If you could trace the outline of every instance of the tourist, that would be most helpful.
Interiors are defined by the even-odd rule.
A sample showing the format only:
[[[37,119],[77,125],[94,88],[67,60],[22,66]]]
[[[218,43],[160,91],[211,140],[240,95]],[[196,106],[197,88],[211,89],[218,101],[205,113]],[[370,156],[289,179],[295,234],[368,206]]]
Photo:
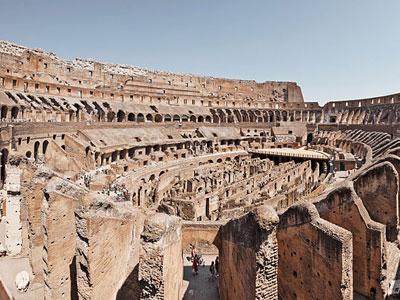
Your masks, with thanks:
[[[215,270],[217,277],[219,274],[219,257],[217,256],[215,260]]]
[[[196,256],[196,251],[195,246],[191,244],[191,256],[192,262]]]
[[[196,254],[193,259],[192,267],[193,273],[193,275],[198,275],[198,259]]]
[[[214,280],[215,276],[215,266],[214,261],[212,261],[210,266],[210,270],[211,276],[210,275],[209,280]]]

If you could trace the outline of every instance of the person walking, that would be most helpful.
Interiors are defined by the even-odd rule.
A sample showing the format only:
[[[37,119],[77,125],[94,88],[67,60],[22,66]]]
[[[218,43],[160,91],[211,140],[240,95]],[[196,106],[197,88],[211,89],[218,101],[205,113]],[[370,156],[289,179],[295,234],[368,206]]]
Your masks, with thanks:
[[[212,261],[210,266],[210,270],[211,276],[210,275],[209,280],[214,280],[215,278],[215,266],[214,261]]]
[[[196,251],[195,246],[191,244],[191,256],[192,262],[196,256]]]
[[[194,277],[196,275],[198,275],[198,259],[196,254],[193,259],[192,268]]]
[[[217,256],[215,260],[215,270],[216,276],[219,276],[219,257]]]

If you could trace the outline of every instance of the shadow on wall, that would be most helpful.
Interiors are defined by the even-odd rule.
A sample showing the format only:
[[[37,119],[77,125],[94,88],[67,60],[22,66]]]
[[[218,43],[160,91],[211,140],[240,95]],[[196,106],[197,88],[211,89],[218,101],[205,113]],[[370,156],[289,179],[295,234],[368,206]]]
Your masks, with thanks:
[[[116,300],[135,299],[139,299],[140,295],[140,290],[139,285],[140,287],[139,276],[139,269],[138,264],[137,264],[125,281],[117,293],[116,298]]]
[[[79,299],[78,294],[77,277],[76,260],[76,256],[74,256],[72,261],[69,267],[70,270],[71,286],[70,294],[71,300],[77,300]]]

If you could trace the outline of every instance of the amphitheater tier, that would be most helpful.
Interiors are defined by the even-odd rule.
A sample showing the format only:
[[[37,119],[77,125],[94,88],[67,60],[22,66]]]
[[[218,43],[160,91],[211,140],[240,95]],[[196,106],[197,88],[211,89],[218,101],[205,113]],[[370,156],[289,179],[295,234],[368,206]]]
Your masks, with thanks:
[[[86,59],[64,60],[45,50],[31,49],[7,42],[0,43],[0,299],[341,299],[389,299],[400,296],[399,277],[400,250],[398,245],[400,148],[399,117],[400,98],[398,94],[359,100],[332,101],[322,106],[315,102],[304,102],[300,87],[293,82],[237,80],[165,72]],[[209,268],[199,268],[199,275],[192,275],[191,268],[193,259],[208,266],[219,255],[218,275],[208,278]]]

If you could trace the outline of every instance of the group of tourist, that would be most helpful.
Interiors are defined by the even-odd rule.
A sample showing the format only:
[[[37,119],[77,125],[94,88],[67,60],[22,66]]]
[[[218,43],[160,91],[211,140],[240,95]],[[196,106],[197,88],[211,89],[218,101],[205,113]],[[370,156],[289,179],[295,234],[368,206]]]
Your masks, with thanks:
[[[192,271],[194,276],[198,275],[198,269],[199,265],[203,264],[204,266],[204,262],[201,256],[196,251],[196,249],[194,245],[190,245],[191,249],[191,253]],[[210,275],[209,280],[214,280],[215,278],[219,276],[219,257],[217,256],[214,261],[212,261],[209,269],[210,271],[211,277]]]

